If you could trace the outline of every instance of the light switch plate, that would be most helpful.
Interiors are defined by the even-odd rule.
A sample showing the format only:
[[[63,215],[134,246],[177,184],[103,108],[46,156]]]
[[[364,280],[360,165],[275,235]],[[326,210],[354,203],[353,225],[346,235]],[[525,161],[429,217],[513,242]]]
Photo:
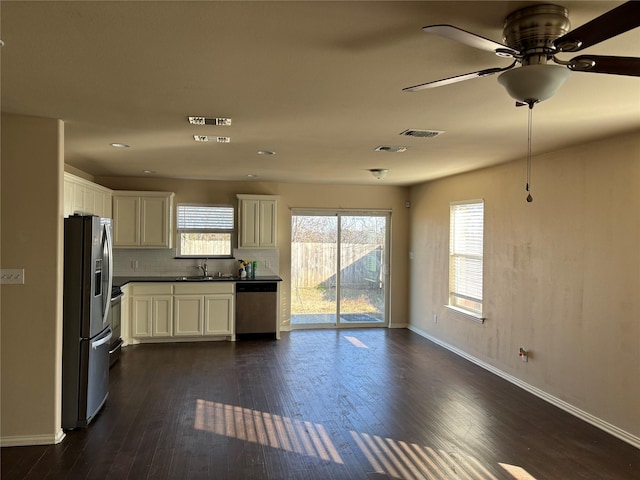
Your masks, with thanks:
[[[24,269],[0,269],[0,284],[24,284]]]

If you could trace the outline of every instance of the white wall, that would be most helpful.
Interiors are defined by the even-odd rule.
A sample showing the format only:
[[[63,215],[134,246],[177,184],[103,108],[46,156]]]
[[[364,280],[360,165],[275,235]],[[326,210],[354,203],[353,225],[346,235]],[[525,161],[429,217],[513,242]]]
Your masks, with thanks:
[[[412,327],[605,422],[640,444],[640,194],[640,135],[635,133],[535,157],[533,161],[533,203],[526,203],[524,160],[413,187],[411,193],[411,249],[416,257],[410,267],[410,319]],[[477,198],[485,199],[484,297],[486,322],[481,326],[447,309],[449,216],[449,202]],[[519,346],[529,349],[531,356],[527,364],[518,359]]]

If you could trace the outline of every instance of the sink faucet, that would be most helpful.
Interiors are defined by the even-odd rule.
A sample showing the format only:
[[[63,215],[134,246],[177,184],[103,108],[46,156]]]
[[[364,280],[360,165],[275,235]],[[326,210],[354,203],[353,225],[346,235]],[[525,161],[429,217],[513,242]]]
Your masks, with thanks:
[[[202,265],[197,265],[198,268],[202,270],[203,276],[203,277],[207,277],[208,276],[208,272],[207,259],[205,259]]]

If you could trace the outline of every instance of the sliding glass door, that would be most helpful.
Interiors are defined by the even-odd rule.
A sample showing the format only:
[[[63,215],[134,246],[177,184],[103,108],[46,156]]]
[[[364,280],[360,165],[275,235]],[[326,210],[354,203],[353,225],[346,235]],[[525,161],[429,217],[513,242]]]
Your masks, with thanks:
[[[390,223],[389,212],[318,211],[294,210],[292,218],[291,326],[295,328],[374,326],[388,326],[387,302],[388,290],[387,274],[389,262],[388,253]]]

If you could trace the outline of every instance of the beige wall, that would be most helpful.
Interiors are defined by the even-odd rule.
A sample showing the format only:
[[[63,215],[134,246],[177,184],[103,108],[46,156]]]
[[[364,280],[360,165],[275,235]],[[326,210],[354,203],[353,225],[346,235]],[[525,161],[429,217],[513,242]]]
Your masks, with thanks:
[[[390,210],[392,214],[392,264],[391,319],[394,326],[405,326],[408,322],[407,253],[408,243],[408,223],[409,215],[404,203],[408,200],[409,189],[404,187],[372,186],[343,186],[246,182],[227,182],[165,179],[145,177],[135,178],[109,177],[96,177],[95,182],[115,190],[150,190],[175,192],[175,203],[183,202],[220,203],[237,204],[236,193],[279,195],[278,233],[280,262],[279,269],[283,281],[281,285],[281,327],[286,330],[290,324],[290,260],[291,208],[362,209],[377,209]]]
[[[640,214],[640,139],[635,133],[534,158],[534,203],[524,202],[524,163],[517,162],[413,187],[359,187],[241,182],[220,182],[142,178],[95,178],[96,182],[115,189],[167,190],[176,192],[176,201],[222,203],[235,202],[235,193],[277,194],[281,197],[279,217],[280,269],[283,279],[283,311],[288,314],[290,208],[368,208],[392,210],[392,321],[399,326],[408,321],[416,328],[639,438],[640,434],[640,295]],[[1,287],[1,443],[52,443],[61,439],[60,410],[62,291],[62,216],[63,126],[61,121],[2,114],[1,215],[0,256],[2,268],[25,268],[26,284]],[[447,293],[448,211],[451,200],[485,198],[485,299],[487,322],[481,326],[444,309]],[[531,350],[531,362],[524,364],[516,357],[519,345]],[[409,264],[406,251],[412,251],[416,258]],[[403,205],[410,194],[411,210]]]
[[[410,250],[416,255],[410,266],[410,319],[413,327],[636,437],[640,436],[640,232],[640,136],[635,133],[535,157],[533,161],[533,204],[526,203],[524,160],[421,185],[411,188],[411,231]],[[449,220],[449,202],[483,197],[485,205],[484,294],[486,322],[481,326],[445,308],[447,301]],[[527,364],[518,359],[519,346],[529,349],[531,356]]]
[[[1,217],[0,258],[2,268],[25,268],[25,285],[1,285],[1,358],[0,371],[1,379],[0,434],[3,445],[20,444],[55,443],[61,439],[61,389],[62,261],[63,243],[61,190],[63,174],[63,123],[57,120],[2,114],[1,179]]]

